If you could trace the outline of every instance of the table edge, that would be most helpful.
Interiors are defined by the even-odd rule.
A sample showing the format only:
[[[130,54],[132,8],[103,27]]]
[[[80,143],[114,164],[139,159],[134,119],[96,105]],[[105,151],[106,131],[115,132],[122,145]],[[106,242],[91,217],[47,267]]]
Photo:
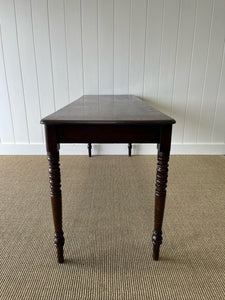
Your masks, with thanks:
[[[45,125],[61,125],[65,124],[76,125],[91,125],[95,124],[96,125],[100,124],[109,125],[135,125],[165,125],[174,124],[177,122],[173,119],[169,120],[123,120],[119,121],[111,120],[66,120],[48,120],[42,119],[40,122],[40,124]]]

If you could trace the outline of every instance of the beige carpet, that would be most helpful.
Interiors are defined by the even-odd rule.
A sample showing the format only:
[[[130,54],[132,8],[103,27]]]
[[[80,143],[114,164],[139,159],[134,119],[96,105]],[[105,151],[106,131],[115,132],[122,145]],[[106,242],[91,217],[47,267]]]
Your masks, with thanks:
[[[53,225],[49,194],[48,174],[46,157],[34,156],[1,157],[0,158],[1,236],[1,292],[0,299],[91,299],[95,300],[120,299],[124,300],[167,299],[175,300],[186,299],[225,299],[225,156],[172,156],[170,162],[169,181],[163,231],[163,242],[161,249],[160,261],[156,262],[152,261],[152,248],[151,237],[153,226],[154,188],[156,161],[155,156],[101,156],[89,158],[85,156],[65,156],[61,158],[63,194],[63,209],[65,240],[65,264],[58,265],[56,259],[56,251],[53,245]]]

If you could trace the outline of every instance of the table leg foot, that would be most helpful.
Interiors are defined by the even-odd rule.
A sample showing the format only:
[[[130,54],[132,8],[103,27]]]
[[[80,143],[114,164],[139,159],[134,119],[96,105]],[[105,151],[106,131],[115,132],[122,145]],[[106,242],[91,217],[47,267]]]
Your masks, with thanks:
[[[88,149],[89,157],[93,156],[92,155],[91,151],[92,147],[91,143],[88,143]]]
[[[153,247],[153,260],[156,260],[156,262],[159,258],[159,254],[160,246],[162,243],[162,231],[157,232],[159,231],[154,230],[153,233],[152,239]]]
[[[131,158],[132,145],[130,142],[128,145],[128,154]]]
[[[55,234],[54,243],[55,247],[56,245],[57,251],[58,263],[63,263],[64,261],[63,251],[64,239],[63,232],[56,232]]]
[[[153,259],[154,261],[158,261],[159,257],[159,253],[160,247],[159,245],[153,245]]]

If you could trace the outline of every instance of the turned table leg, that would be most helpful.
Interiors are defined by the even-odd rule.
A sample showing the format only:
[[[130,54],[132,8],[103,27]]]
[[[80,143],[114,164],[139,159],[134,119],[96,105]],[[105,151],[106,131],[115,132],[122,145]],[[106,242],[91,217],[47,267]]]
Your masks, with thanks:
[[[158,145],[158,155],[157,170],[156,179],[155,202],[155,209],[154,228],[152,237],[153,249],[153,259],[158,261],[159,255],[160,246],[162,243],[162,227],[164,211],[166,195],[167,180],[168,174],[168,165],[170,149],[171,139],[171,132],[172,126],[165,126],[161,128],[160,142]]]
[[[51,199],[52,208],[53,216],[55,231],[54,245],[55,245],[57,249],[58,261],[59,263],[63,263],[64,260],[63,253],[64,238],[62,228],[62,207],[61,186],[60,174],[59,159],[59,152],[54,153],[48,152],[49,172],[49,176]]]
[[[60,168],[59,159],[59,144],[56,143],[54,127],[52,126],[46,126],[46,139],[47,153],[49,168],[49,173],[50,191],[52,208],[54,225],[55,230],[54,239],[54,244],[57,249],[57,255],[59,264],[64,262],[63,250],[64,240],[62,226],[62,207],[61,184]]]

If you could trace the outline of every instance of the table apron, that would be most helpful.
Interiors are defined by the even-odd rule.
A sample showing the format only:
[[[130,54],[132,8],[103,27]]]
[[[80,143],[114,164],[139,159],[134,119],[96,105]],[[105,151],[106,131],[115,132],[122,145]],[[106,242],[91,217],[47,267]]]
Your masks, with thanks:
[[[68,124],[61,125],[55,125],[56,133],[56,137],[57,143],[88,143],[125,143],[129,142],[134,143],[159,143],[160,139],[160,125],[124,124],[78,124],[74,125]]]

